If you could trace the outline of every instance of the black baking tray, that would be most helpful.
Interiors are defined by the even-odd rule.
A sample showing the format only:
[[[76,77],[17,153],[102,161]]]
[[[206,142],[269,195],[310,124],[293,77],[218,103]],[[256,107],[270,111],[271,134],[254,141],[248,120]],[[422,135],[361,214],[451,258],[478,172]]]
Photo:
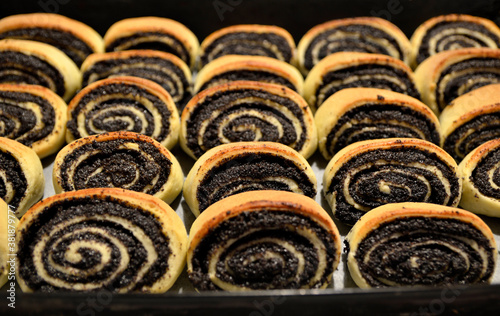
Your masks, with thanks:
[[[364,290],[356,288],[313,290],[262,291],[239,293],[197,293],[190,291],[171,291],[161,295],[135,294],[112,294],[105,291],[90,293],[25,294],[17,287],[15,309],[8,307],[5,286],[0,291],[0,314],[47,315],[232,315],[270,316],[281,315],[455,315],[500,315],[500,284],[460,287],[432,288],[397,288]],[[213,31],[229,25],[246,23],[273,24],[287,29],[294,37],[297,42],[304,33],[315,25],[333,19],[358,16],[378,16],[389,20],[399,27],[410,37],[413,31],[420,23],[436,15],[451,13],[464,13],[488,18],[500,25],[500,0],[368,0],[180,0],[39,0],[21,1],[5,0],[0,2],[0,17],[21,13],[40,12],[58,13],[86,23],[103,35],[110,25],[123,18],[152,15],[175,19],[189,27],[201,40]],[[340,265],[345,262],[345,254]]]

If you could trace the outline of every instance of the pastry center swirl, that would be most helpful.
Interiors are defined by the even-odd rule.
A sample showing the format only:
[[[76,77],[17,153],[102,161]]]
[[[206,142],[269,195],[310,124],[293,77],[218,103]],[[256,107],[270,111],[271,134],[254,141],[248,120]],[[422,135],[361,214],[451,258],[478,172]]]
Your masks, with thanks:
[[[241,55],[251,55],[272,57],[286,62],[290,62],[292,55],[292,49],[286,39],[279,35],[271,33],[265,33],[236,32],[224,35],[218,38],[205,48],[205,52],[201,56],[201,61],[203,65],[219,57],[230,54]]]
[[[330,130],[326,140],[326,147],[328,151],[332,156],[341,149],[352,143],[371,139],[394,138],[417,138],[427,140],[439,145],[440,139],[439,133],[436,126],[429,118],[418,112],[407,107],[388,104],[368,103],[348,111],[342,115],[334,127]]]
[[[316,194],[315,184],[313,184],[305,172],[300,169],[293,161],[267,153],[250,153],[235,155],[231,160],[221,162],[219,165],[211,169],[201,181],[196,193],[196,195],[199,205],[200,212],[204,210],[210,205],[226,197],[242,192],[260,190],[273,190],[288,191],[302,194],[314,198]]]
[[[35,56],[12,51],[1,51],[0,56],[2,62],[0,66],[0,83],[20,83],[38,85],[46,87],[53,91],[60,96],[64,95],[66,90],[63,76],[58,70],[48,63]]]
[[[38,28],[25,28],[8,31],[0,34],[0,39],[9,38],[25,40],[32,40],[46,43],[56,47],[62,51],[72,59],[77,66],[81,66],[84,59],[89,55],[93,53],[93,51],[87,44],[77,37],[72,35],[70,32],[66,32],[54,29],[42,28]]]
[[[340,220],[349,224],[353,224],[366,212],[378,206],[390,203],[409,202],[424,202],[450,206],[454,205],[460,194],[458,178],[451,167],[434,154],[421,150],[410,148],[402,148],[398,149],[375,150],[359,154],[343,164],[335,174],[326,193],[334,195],[335,211],[335,216]]]
[[[81,146],[66,156],[61,165],[60,172],[61,186],[64,191],[70,191],[88,188],[109,187],[117,187],[153,195],[159,191],[169,179],[172,164],[153,144],[136,142],[132,140],[119,139],[105,142],[95,142]]]
[[[128,131],[143,134],[151,137],[160,142],[166,138],[170,131],[170,117],[171,113],[167,106],[160,98],[137,86],[122,84],[109,84],[97,87],[82,97],[79,102],[72,110],[72,119],[68,121],[68,127],[76,138],[85,137],[91,135],[117,131]]]
[[[472,58],[454,64],[445,69],[441,74],[436,85],[436,102],[441,110],[453,100],[459,96],[486,85],[500,83],[500,59],[492,58]]]
[[[358,246],[355,256],[360,271],[365,280],[373,287],[417,285],[466,284],[484,282],[490,277],[494,270],[493,251],[487,239],[478,229],[471,225],[457,220],[417,217],[416,218],[398,219],[381,225],[365,237]]]
[[[471,175],[471,181],[474,186],[484,195],[492,198],[500,200],[500,149],[495,149],[484,156],[478,163],[473,171]]]
[[[353,24],[351,25],[341,26],[330,29],[320,33],[312,39],[305,53],[305,58],[304,62],[305,68],[309,70],[313,68],[320,60],[329,55],[337,52],[348,51],[389,55],[400,60],[404,58],[402,50],[395,38],[382,30],[368,25]]]
[[[216,93],[198,104],[187,121],[187,145],[197,158],[211,148],[222,144],[245,141],[268,141],[279,142],[300,151],[308,137],[308,133],[303,112],[299,105],[290,99],[259,90],[234,90]]]
[[[16,210],[20,203],[24,198],[28,183],[23,170],[15,157],[8,152],[0,151],[0,198],[4,200],[9,206]]]
[[[48,136],[53,130],[55,123],[55,111],[51,104],[46,100],[34,95],[28,93],[5,91],[0,91],[0,136],[9,138],[17,141],[27,146]]]
[[[417,62],[420,63],[430,56],[442,51],[473,47],[483,47],[498,48],[500,44],[498,36],[489,31],[487,28],[480,24],[467,22],[448,22],[444,21],[439,23],[438,23],[428,30],[421,43],[417,57]]]
[[[304,216],[278,211],[261,210],[257,212],[244,212],[221,223],[205,236],[195,250],[193,256],[193,272],[189,276],[197,289],[204,290],[264,289],[301,288],[317,288],[325,284],[333,271],[334,254],[336,250],[333,238],[325,229],[314,221]]]
[[[373,64],[360,65],[329,72],[323,76],[321,85],[319,85],[316,91],[316,107],[319,107],[329,96],[342,89],[358,87],[363,87],[384,89],[406,94],[415,98],[419,99],[420,95],[408,73],[396,68],[388,66]]]
[[[133,291],[152,284],[168,271],[168,260],[172,253],[170,249],[168,237],[162,233],[161,227],[153,215],[144,210],[114,201],[110,197],[108,201],[89,198],[80,198],[76,204],[74,200],[60,201],[50,206],[41,213],[29,229],[20,238],[18,258],[20,265],[19,272],[29,287],[37,291],[55,291],[60,290],[87,291],[106,288],[114,292]]]
[[[181,69],[171,62],[161,58],[145,57],[131,57],[127,59],[114,59],[98,62],[83,73],[83,78],[84,86],[101,79],[117,76],[134,76],[144,78],[155,82],[161,85],[171,95],[174,102],[182,104],[186,101],[185,98],[189,96],[189,83]]]
[[[106,51],[112,51],[135,50],[143,49],[163,51],[175,55],[183,60],[187,65],[191,65],[191,57],[188,51],[182,42],[177,38],[166,33],[146,32],[137,32],[132,35],[121,37],[111,43],[106,47]]]
[[[495,112],[477,116],[468,121],[454,130],[445,140],[443,147],[455,160],[460,161],[470,152],[482,144],[486,142],[500,137],[500,112]]]

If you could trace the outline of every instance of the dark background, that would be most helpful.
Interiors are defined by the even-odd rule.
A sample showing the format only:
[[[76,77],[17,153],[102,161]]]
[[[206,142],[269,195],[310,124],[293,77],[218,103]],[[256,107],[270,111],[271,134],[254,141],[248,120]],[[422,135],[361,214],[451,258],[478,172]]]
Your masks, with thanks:
[[[309,29],[319,23],[338,18],[360,16],[379,16],[390,20],[404,31],[409,37],[418,25],[427,19],[436,15],[450,13],[463,13],[485,17],[500,23],[500,0],[370,0],[366,1],[358,0],[182,0],[178,1],[168,0],[40,0],[22,1],[2,0],[0,4],[0,17],[21,13],[38,12],[52,12],[62,14],[88,24],[103,35],[112,23],[124,18],[150,15],[166,17],[179,21],[191,29],[198,37],[200,41],[210,33],[218,29],[229,25],[247,23],[272,24],[284,27],[298,40]]]

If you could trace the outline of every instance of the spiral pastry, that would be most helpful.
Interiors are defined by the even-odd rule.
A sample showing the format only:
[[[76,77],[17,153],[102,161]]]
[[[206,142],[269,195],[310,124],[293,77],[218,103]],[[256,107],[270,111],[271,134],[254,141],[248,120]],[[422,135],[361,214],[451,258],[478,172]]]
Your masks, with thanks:
[[[420,95],[416,87],[412,70],[402,61],[386,55],[354,52],[339,52],[323,58],[309,73],[304,82],[304,97],[314,111],[331,95],[340,90],[347,88],[361,87],[385,89],[400,93],[406,94],[415,98],[420,99]]]
[[[406,95],[386,90],[369,88],[349,88],[338,91],[327,99],[318,110],[315,115],[315,120],[318,131],[319,145],[320,150],[325,159],[329,160],[340,150],[350,144],[365,140],[387,138],[416,138],[426,140],[440,146],[440,129],[439,120],[427,106],[418,100]]]
[[[428,58],[418,66],[415,72],[415,78],[417,85],[422,97],[422,101],[430,107],[437,115],[441,111],[457,97],[478,88],[489,84],[500,83],[500,49],[476,48],[469,49],[464,49],[447,51],[439,53]]]
[[[316,177],[311,167],[305,158],[297,152],[289,147],[276,142],[240,142],[221,145],[208,151],[197,160],[186,177],[183,188],[183,196],[194,215],[197,216],[212,204],[229,196],[248,191],[267,190],[287,191],[305,195],[312,198],[316,197]]]
[[[494,23],[488,19],[462,14],[448,14],[431,18],[420,25],[414,32],[411,38],[412,51],[411,54],[411,62],[414,67],[421,63],[427,58],[443,51],[475,47],[487,47],[496,49],[500,47],[500,28]]]
[[[150,17],[141,17],[124,19],[115,23],[109,28],[104,36],[105,49],[109,52],[113,51],[117,51],[141,49],[148,49],[161,51],[173,54],[180,58],[190,67],[194,66],[199,47],[199,43],[197,38],[193,32],[184,25],[176,21],[165,18],[148,16]]]
[[[227,84],[213,87],[200,92],[186,105],[181,116],[181,124],[180,143],[185,152],[196,159],[210,149],[222,144],[244,141],[270,141],[277,142],[287,145],[296,150],[306,158],[312,155],[317,147],[317,134],[312,113],[303,98],[291,90],[282,86],[271,84],[249,81],[236,81]]]
[[[352,228],[346,238],[348,245],[347,265],[350,273],[356,284],[361,288],[403,286],[431,286],[460,285],[491,282],[497,259],[496,243],[490,228],[477,216],[469,212],[456,208],[424,203],[398,203],[381,206],[364,215]]]
[[[172,153],[158,142],[147,136],[129,132],[112,132],[90,136],[76,140],[65,147],[60,151],[55,159],[53,169],[53,182],[56,193],[92,188],[113,187],[121,188],[153,195],[169,203],[175,199],[182,189],[183,177],[180,165]]]
[[[195,93],[214,86],[238,80],[246,80],[278,84],[285,86],[302,95],[303,89],[303,78],[299,71],[293,66],[285,62],[270,57],[262,56],[236,55],[227,55],[217,58],[209,63],[197,74],[194,89]]]
[[[374,208],[388,203],[411,202],[424,202],[449,206],[457,206],[461,197],[462,183],[456,172],[457,164],[447,153],[438,146],[424,140],[408,138],[392,138],[363,141],[349,145],[337,153],[328,164],[325,171],[323,181],[323,190],[326,198],[336,218],[347,224],[353,225],[364,214]]]
[[[170,150],[177,143],[179,131],[179,115],[176,107],[170,95],[159,85],[149,80],[137,77],[125,76],[108,78],[92,83],[80,91],[71,101],[68,106],[68,119],[66,139],[68,143],[76,139],[107,132],[122,131],[128,131],[143,134],[156,140]]]
[[[0,136],[15,140],[29,147],[35,151],[41,159],[56,152],[64,143],[67,118],[67,105],[59,96],[47,88],[41,86],[31,85],[22,85],[0,84]]]
[[[452,101],[443,111],[440,116],[441,125],[441,129],[443,136],[442,146],[458,163],[474,149],[484,143],[493,139],[500,138],[500,84],[494,84],[479,88],[461,96]]]
[[[339,263],[341,246],[339,233],[333,221],[324,209],[312,199],[295,193],[268,190],[241,193],[215,203],[199,216],[192,225],[189,236],[189,245],[187,257],[189,279],[197,290],[203,291],[212,290],[238,291],[272,289],[325,288],[331,281],[333,273]]]
[[[82,66],[82,72],[83,80],[82,85],[84,87],[93,82],[110,77],[121,76],[134,76],[139,77],[153,81],[161,85],[171,96],[178,108],[182,108],[191,97],[191,72],[189,68],[181,59],[174,55],[160,51],[146,50],[131,50],[129,51],[112,52],[99,54],[92,54],[86,59]]]
[[[15,243],[13,240],[15,231],[18,223],[18,219],[13,215],[9,211],[7,204],[0,198],[0,289],[6,283],[8,279],[8,275],[12,266],[11,263],[12,258],[11,254],[15,254]]]
[[[42,164],[36,153],[30,148],[16,141],[4,137],[0,137],[0,199],[6,202],[19,218],[36,202],[43,197],[45,181]]]
[[[146,194],[115,188],[105,189],[91,189],[62,193],[45,199],[33,206],[20,221],[17,230],[17,251],[18,267],[16,272],[18,282],[23,292],[90,291],[104,290],[121,293],[130,292],[141,292],[160,293],[168,291],[184,268],[187,249],[187,232],[181,219],[164,201]]]
[[[463,178],[463,191],[460,206],[467,210],[478,214],[482,214],[495,217],[500,217],[500,138],[496,138],[481,145],[468,154],[458,167],[458,174]]]
[[[93,29],[85,24],[67,17],[56,14],[48,13],[32,13],[28,14],[21,14],[9,16],[0,20],[0,39],[6,38],[37,41],[49,44],[57,48],[63,52],[79,67],[88,55],[95,53],[99,53],[104,52],[104,43],[102,37]]]
[[[200,69],[216,58],[226,55],[244,55],[265,56],[273,58],[289,63],[294,64],[296,57],[296,48],[294,40],[290,33],[281,27],[268,25],[246,24],[234,25],[220,29],[212,33],[204,39],[200,46]]]
[[[13,83],[17,84],[22,83],[27,84],[40,85],[48,88],[60,96],[66,101],[69,101],[76,91],[80,88],[81,82],[81,74],[78,68],[73,61],[60,50],[50,45],[39,42],[24,40],[6,39],[0,41],[0,83]]]
[[[409,65],[409,60],[411,47],[410,42],[406,36],[397,26],[386,20],[375,17],[356,17],[329,21],[318,25],[309,30],[302,38],[299,42],[297,49],[298,53],[299,66],[304,76],[321,60],[325,57],[337,52],[347,51],[388,55],[401,60]]]

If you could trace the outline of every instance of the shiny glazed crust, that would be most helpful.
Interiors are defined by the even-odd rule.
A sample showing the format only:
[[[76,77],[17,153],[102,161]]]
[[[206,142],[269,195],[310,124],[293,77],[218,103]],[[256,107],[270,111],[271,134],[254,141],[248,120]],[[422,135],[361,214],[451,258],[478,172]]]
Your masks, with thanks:
[[[303,78],[299,71],[294,67],[287,63],[270,57],[262,56],[238,55],[224,55],[210,62],[206,65],[198,72],[194,86],[194,93],[197,93],[204,84],[214,77],[221,74],[232,71],[244,70],[259,71],[265,71],[287,79],[296,89],[299,94],[302,94],[303,86]]]
[[[48,13],[30,13],[28,14],[21,14],[8,16],[0,20],[0,33],[12,30],[37,27],[49,29],[54,29],[70,33],[71,34],[87,44],[94,52],[99,53],[104,52],[104,43],[102,37],[91,27],[79,21],[58,14]]]
[[[347,257],[347,264],[351,275],[357,285],[362,288],[369,288],[371,287],[362,276],[356,261],[355,256],[360,242],[364,240],[368,234],[377,229],[382,225],[398,219],[416,217],[424,217],[440,219],[455,219],[473,225],[487,237],[492,247],[496,249],[496,243],[493,234],[488,226],[477,216],[470,212],[456,208],[426,203],[414,203],[409,202],[403,203],[387,204],[374,209],[364,215],[352,228],[346,237],[349,244],[349,251]],[[497,250],[493,251],[495,263],[497,258]]]
[[[272,142],[237,142],[218,146],[209,150],[197,160],[186,177],[183,188],[183,195],[186,202],[195,216],[200,215],[199,204],[196,197],[198,187],[205,176],[212,169],[236,156],[240,154],[253,153],[267,153],[293,161],[308,177],[316,187],[316,177],[312,169],[306,159],[296,151],[285,145]]]
[[[72,60],[68,56],[58,49],[50,45],[43,43],[33,41],[9,39],[0,40],[0,51],[13,51],[27,55],[32,55],[46,62],[51,65],[60,72],[64,79],[65,92],[63,96],[61,96],[66,102],[69,101],[74,94],[81,86],[81,74],[78,68]]]
[[[104,37],[105,48],[107,47],[115,41],[121,38],[126,37],[141,32],[155,32],[168,34],[178,39],[184,46],[190,55],[191,63],[190,68],[194,67],[199,47],[199,43],[195,34],[188,28],[184,25],[176,21],[166,18],[149,16],[147,17],[127,18],[114,23],[107,31]]]
[[[167,181],[162,187],[154,196],[161,199],[167,203],[171,203],[178,195],[181,191],[184,178],[180,164],[173,154],[159,143],[150,137],[143,135],[130,132],[112,132],[90,136],[76,140],[61,149],[57,155],[54,161],[52,177],[54,187],[56,195],[64,191],[61,185],[63,179],[61,179],[61,166],[67,156],[82,146],[99,142],[105,142],[119,139],[135,141],[141,143],[148,143],[152,145],[164,156],[172,163],[170,170],[170,174]],[[139,151],[140,149],[132,145],[129,145],[130,149]]]
[[[27,183],[24,195],[15,211],[16,216],[20,218],[36,202],[42,198],[45,186],[45,181],[42,164],[37,154],[30,148],[16,141],[4,137],[0,137],[0,150],[13,156],[19,164]]]
[[[168,149],[170,149],[178,142],[179,126],[179,115],[176,106],[168,92],[155,82],[141,78],[129,76],[124,76],[122,77],[113,77],[97,81],[87,86],[81,90],[79,92],[71,101],[68,105],[68,121],[72,119],[72,111],[78,104],[85,95],[102,86],[113,84],[127,84],[139,87],[146,90],[157,97],[164,102],[171,114],[170,119],[170,133],[163,141],[159,142]],[[66,135],[67,144],[76,139],[68,127]]]
[[[353,18],[348,18],[332,20],[315,26],[308,31],[300,40],[297,47],[299,69],[305,76],[309,71],[304,67],[306,50],[307,50],[312,40],[317,36],[324,32],[341,26],[356,25],[365,25],[380,29],[395,39],[399,45],[403,53],[402,60],[409,65],[411,45],[409,40],[403,32],[394,24],[384,19],[376,17],[355,17]]]
[[[199,54],[200,56],[204,54],[206,49],[212,42],[221,37],[227,34],[240,32],[255,33],[272,33],[282,37],[287,41],[289,45],[292,50],[292,56],[290,61],[285,61],[293,65],[296,65],[296,45],[294,40],[291,34],[286,30],[280,27],[272,25],[246,24],[239,24],[226,27],[216,30],[205,38],[200,45],[200,50]],[[200,63],[199,68],[203,67]]]
[[[19,250],[19,243],[26,230],[31,228],[45,208],[61,201],[70,201],[88,198],[104,201],[109,200],[127,204],[133,207],[142,209],[153,215],[161,227],[163,234],[169,238],[168,242],[172,250],[168,260],[168,271],[158,280],[153,284],[149,286],[143,286],[140,292],[155,293],[161,293],[165,292],[173,285],[185,266],[185,256],[187,249],[187,233],[184,225],[181,219],[170,206],[158,198],[145,194],[127,190],[114,188],[97,189],[86,189],[77,191],[61,193],[47,198],[34,205],[25,215],[21,220],[17,228],[18,237],[16,241]],[[20,275],[19,268],[16,270],[18,282],[23,292],[32,292],[33,290],[28,287],[25,281]]]
[[[8,278],[8,274],[11,267],[10,263],[7,262],[10,258],[9,253],[13,253],[10,248],[8,244],[9,242],[8,238],[14,235],[8,232],[16,229],[19,220],[10,213],[7,205],[1,198],[0,200],[0,288],[7,282]]]
[[[404,71],[413,82],[415,82],[412,70],[402,61],[386,55],[352,52],[339,52],[326,57],[313,67],[307,76],[304,83],[304,97],[314,112],[319,108],[316,104],[316,92],[318,88],[322,83],[322,79],[327,73],[354,66],[369,64],[388,65],[396,69]]]
[[[330,233],[334,237],[336,249],[334,267],[335,270],[340,260],[341,248],[340,235],[334,222],[325,210],[311,198],[298,194],[289,192],[268,190],[245,192],[225,198],[215,203],[201,213],[193,223],[189,232],[187,260],[187,265],[188,273],[191,273],[193,269],[192,258],[195,250],[204,237],[220,224],[225,221],[244,212],[258,212],[263,210],[270,211],[284,211],[305,216],[313,220]]]
[[[181,124],[179,141],[183,150],[195,159],[197,159],[190,148],[187,145],[187,122],[192,114],[199,104],[203,102],[208,98],[217,93],[243,89],[247,89],[261,91],[265,91],[278,96],[289,99],[298,105],[302,110],[304,122],[307,130],[307,138],[302,149],[298,152],[307,159],[314,153],[317,147],[317,134],[316,127],[312,113],[304,99],[296,92],[280,85],[250,81],[235,81],[229,83],[216,86],[207,89],[200,92],[191,99],[185,107],[181,115]]]
[[[67,105],[64,100],[48,88],[36,85],[12,84],[0,84],[0,91],[8,91],[31,94],[39,97],[49,102],[53,107],[55,114],[55,121],[54,128],[48,136],[33,143],[29,147],[36,152],[40,159],[44,158],[56,152],[61,148],[65,142],[67,115]]]
[[[420,112],[432,122],[439,131],[439,121],[435,114],[424,104],[420,101],[414,98],[404,94],[394,92],[389,90],[370,88],[347,88],[339,91],[329,97],[315,113],[315,121],[318,132],[318,146],[324,158],[329,160],[333,157],[328,151],[326,147],[327,137],[331,130],[337,123],[340,118],[348,111],[362,105],[369,103],[394,104],[402,107],[408,107],[415,111]]]
[[[424,22],[419,26],[415,30],[410,40],[411,44],[411,65],[414,69],[418,66],[417,59],[419,49],[422,44],[422,40],[429,30],[437,24],[443,22],[468,22],[476,24],[483,26],[491,32],[498,36],[500,39],[500,29],[496,24],[489,20],[484,18],[463,14],[449,14],[447,15],[442,15],[430,18]],[[497,48],[495,43],[489,43],[494,45],[490,48]]]
[[[494,217],[500,217],[500,200],[483,194],[476,187],[471,180],[472,174],[480,161],[494,150],[500,149],[500,138],[489,141],[476,148],[467,155],[458,166],[458,172],[463,181],[463,188],[462,197],[459,205],[463,208],[469,211],[477,214],[481,214]],[[488,184],[492,186],[496,186],[492,183]]]
[[[438,116],[441,110],[436,97],[437,82],[440,77],[442,72],[448,67],[456,63],[473,58],[493,58],[500,59],[500,50],[485,48],[472,48],[468,49],[464,49],[441,52],[428,58],[417,67],[415,71],[415,79],[417,87],[421,95],[422,101],[427,104]]]

